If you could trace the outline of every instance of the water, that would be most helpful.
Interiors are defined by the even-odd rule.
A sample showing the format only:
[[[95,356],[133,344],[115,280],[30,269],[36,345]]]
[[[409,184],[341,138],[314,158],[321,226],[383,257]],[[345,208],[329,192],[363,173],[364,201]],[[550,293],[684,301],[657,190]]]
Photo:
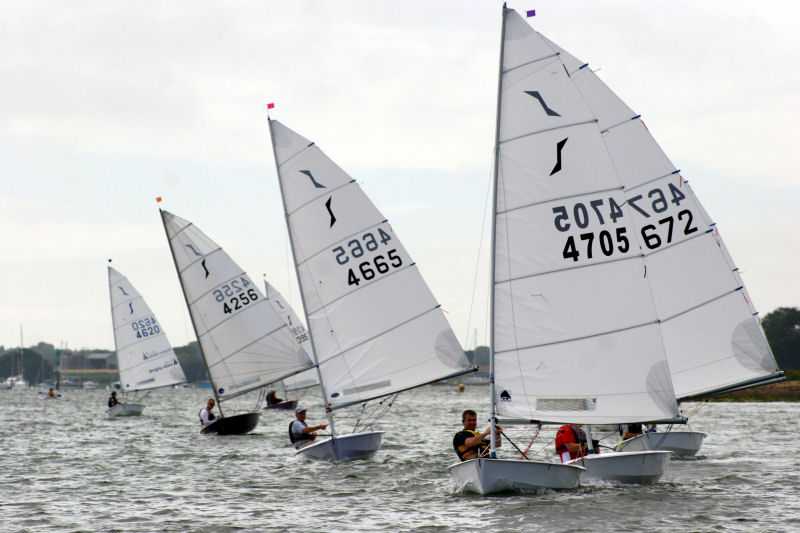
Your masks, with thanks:
[[[197,414],[207,398],[208,390],[186,389],[156,391],[143,402],[148,405],[141,417],[105,419],[106,391],[63,391],[59,401],[41,401],[33,391],[0,391],[0,531],[417,531],[421,532],[504,531],[800,531],[800,458],[798,442],[800,403],[720,403],[707,405],[693,420],[692,429],[709,433],[698,460],[673,460],[661,483],[651,487],[599,485],[571,491],[484,497],[456,492],[446,467],[456,459],[451,447],[452,434],[460,428],[460,411],[475,407],[481,421],[487,418],[487,387],[474,386],[461,393],[448,386],[423,388],[400,396],[383,420],[384,444],[373,460],[339,464],[296,459],[288,443],[287,428],[294,413],[265,411],[256,432],[241,437],[200,436]],[[315,391],[302,392],[301,403],[309,408],[309,423],[324,422]],[[528,445],[530,431],[511,435],[520,446]],[[548,444],[549,433],[531,447],[535,450]],[[349,429],[345,419],[340,421],[340,429]]]

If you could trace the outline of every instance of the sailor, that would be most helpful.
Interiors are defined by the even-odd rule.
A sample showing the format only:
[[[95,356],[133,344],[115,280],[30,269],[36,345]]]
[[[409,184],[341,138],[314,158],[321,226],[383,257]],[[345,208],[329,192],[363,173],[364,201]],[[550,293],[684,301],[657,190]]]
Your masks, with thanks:
[[[305,422],[306,418],[306,408],[298,407],[295,412],[296,414],[296,419],[292,421],[289,427],[289,434],[290,440],[297,450],[312,443],[315,439],[317,435],[316,431],[326,429],[327,424],[322,424],[314,426],[307,426]]]
[[[643,433],[643,428],[641,423],[637,423],[635,424],[621,424],[619,427],[619,433],[623,440],[633,438]]]
[[[216,418],[213,412],[213,408],[215,407],[215,400],[212,398],[210,398],[207,403],[206,407],[201,410],[199,414],[200,421],[203,426],[207,425],[214,421]]]
[[[580,424],[568,424],[559,428],[555,439],[556,452],[564,463],[574,459],[588,455],[588,449],[586,436],[582,429]]]
[[[48,397],[53,398],[57,396],[52,388],[50,388],[48,393]]]
[[[275,405],[280,403],[284,400],[276,396],[276,392],[274,390],[270,390],[266,395],[266,399],[267,405]]]
[[[120,404],[120,403],[117,398],[117,394],[116,391],[112,391],[110,396],[108,400],[108,407],[111,408],[115,406]]]
[[[491,425],[482,433],[476,432],[477,422],[477,415],[474,410],[468,409],[462,413],[462,419],[463,429],[455,434],[453,441],[453,447],[460,460],[464,461],[488,455],[488,451],[490,446],[490,441],[486,438],[491,432]],[[496,426],[496,444],[498,448],[501,444],[500,432],[503,430],[500,426]]]

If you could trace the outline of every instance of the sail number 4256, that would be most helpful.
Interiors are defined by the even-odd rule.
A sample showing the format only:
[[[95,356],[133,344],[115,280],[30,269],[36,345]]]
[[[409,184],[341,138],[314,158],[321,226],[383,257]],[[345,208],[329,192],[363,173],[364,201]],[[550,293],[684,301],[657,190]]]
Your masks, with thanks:
[[[223,285],[213,291],[214,296],[216,301],[223,303],[223,313],[229,314],[242,308],[252,302],[255,302],[258,298],[258,293],[252,288],[246,288],[251,284],[245,277],[241,277]]]

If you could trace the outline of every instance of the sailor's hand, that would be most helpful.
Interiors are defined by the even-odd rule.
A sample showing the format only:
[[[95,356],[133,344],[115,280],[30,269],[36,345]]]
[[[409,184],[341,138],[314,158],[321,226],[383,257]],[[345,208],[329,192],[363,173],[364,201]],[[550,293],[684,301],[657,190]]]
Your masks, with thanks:
[[[318,428],[319,429],[323,430],[327,428],[327,424],[321,424],[317,426]]]

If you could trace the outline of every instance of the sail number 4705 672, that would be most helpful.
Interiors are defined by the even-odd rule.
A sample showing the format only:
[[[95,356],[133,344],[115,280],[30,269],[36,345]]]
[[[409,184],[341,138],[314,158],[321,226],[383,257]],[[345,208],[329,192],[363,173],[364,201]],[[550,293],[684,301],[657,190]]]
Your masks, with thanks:
[[[664,216],[663,213],[669,209],[670,202],[679,207],[681,202],[686,199],[684,193],[672,183],[668,183],[668,190],[671,197],[669,201],[660,187],[649,190],[646,201],[641,194],[629,198],[625,203],[645,218],[661,216],[654,223],[643,225],[640,231],[643,244],[650,250],[654,250],[673,241],[676,229],[687,236],[699,230],[693,223],[693,215],[689,209],[682,209],[675,215]],[[616,253],[626,254],[631,248],[627,226],[619,226],[609,230],[591,231],[578,234],[579,243],[574,235],[567,236],[562,252],[562,257],[577,262],[581,257],[592,259],[596,252],[608,257]],[[607,208],[605,199],[590,200],[588,204],[581,202],[575,203],[569,211],[566,206],[557,206],[552,209],[554,216],[554,227],[561,232],[568,232],[573,225],[580,229],[586,229],[592,224],[603,226],[608,219],[614,225],[624,214],[621,205],[613,198],[609,197]]]
[[[393,238],[381,228],[377,228],[377,238],[374,232],[367,232],[360,236],[349,240],[345,245],[337,246],[331,250],[338,264],[343,265],[347,264],[352,258],[354,262],[347,272],[348,285],[358,286],[362,280],[368,281],[373,279],[378,275],[384,274],[395,268],[402,266],[403,262],[396,248],[387,251],[385,255],[381,254],[375,255],[362,261],[355,263],[369,252],[375,252],[382,245],[388,248],[388,242]]]

